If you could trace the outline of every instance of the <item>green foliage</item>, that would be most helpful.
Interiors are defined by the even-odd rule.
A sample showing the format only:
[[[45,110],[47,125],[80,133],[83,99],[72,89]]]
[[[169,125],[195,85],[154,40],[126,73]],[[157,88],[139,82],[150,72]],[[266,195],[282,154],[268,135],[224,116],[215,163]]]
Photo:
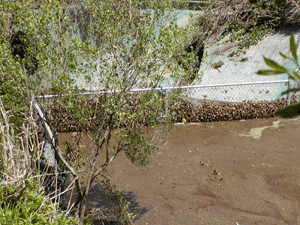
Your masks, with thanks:
[[[224,64],[224,62],[223,61],[219,61],[219,62],[213,64],[212,67],[215,69],[217,69],[223,66]]]
[[[32,94],[36,95],[47,92],[60,93],[68,92],[71,83],[66,79],[65,74],[71,72],[74,66],[75,59],[75,55],[80,55],[78,43],[71,35],[67,29],[68,21],[67,15],[63,12],[64,2],[57,0],[40,2],[38,5],[35,0],[27,1],[0,1],[0,22],[3,26],[0,32],[0,50],[2,54],[0,58],[0,94],[4,102],[6,108],[16,112],[26,112],[28,108],[28,103]],[[61,26],[62,20],[65,26]],[[63,85],[68,81],[68,85]]]
[[[0,50],[2,54],[0,61],[0,91],[6,108],[14,112],[23,113],[28,111],[28,104],[32,96],[43,94],[71,94],[67,97],[50,100],[53,106],[63,109],[68,114],[76,115],[72,118],[76,123],[76,129],[82,131],[91,130],[95,149],[83,157],[81,148],[72,149],[70,142],[66,142],[66,147],[69,154],[76,155],[75,159],[71,157],[67,165],[72,167],[78,192],[77,215],[83,223],[87,192],[81,190],[80,182],[86,182],[89,186],[108,164],[120,151],[124,151],[131,160],[139,164],[145,164],[150,154],[157,148],[153,138],[145,132],[143,127],[151,128],[159,124],[167,124],[171,118],[161,118],[165,101],[169,98],[176,98],[177,95],[162,93],[153,90],[168,79],[172,80],[174,85],[186,83],[193,72],[192,65],[194,61],[193,52],[182,53],[194,34],[193,26],[179,27],[175,22],[174,17],[175,13],[170,1],[152,0],[132,0],[128,1],[112,0],[84,0],[77,4],[69,5],[70,1],[58,0],[51,0],[39,1],[33,0],[23,1],[19,0],[13,1],[0,1],[0,24],[6,25],[0,28]],[[109,92],[93,98],[96,104],[90,104],[92,100],[78,95],[80,89],[86,89],[87,84],[96,89]],[[148,87],[150,92],[138,95],[128,93],[129,89]],[[101,152],[106,152],[106,163],[100,166],[96,162]],[[77,171],[78,168],[90,173],[84,181]],[[112,136],[116,131],[118,140],[117,144],[110,143]],[[85,85],[81,86],[77,85],[77,80],[85,80]],[[52,127],[54,131],[58,123],[54,122]],[[63,116],[58,111],[59,119]],[[98,125],[91,128],[93,123]]]
[[[71,225],[77,224],[76,219],[69,219],[63,214],[58,210],[57,206],[54,205],[42,195],[38,183],[32,182],[26,182],[29,184],[22,191],[14,189],[13,187],[5,186],[0,186],[0,194],[1,192],[0,201],[0,224],[27,224],[29,225],[34,224],[58,224]],[[58,211],[54,215],[54,209]]]
[[[122,224],[130,224],[135,219],[136,215],[135,215],[129,211],[129,207],[130,203],[123,197],[122,193],[117,190],[116,191],[116,186],[111,184],[110,175],[105,172],[106,173],[102,174],[103,179],[98,183],[103,187],[104,193],[107,199],[111,199],[112,200],[116,203],[117,207],[115,207],[115,210],[119,213]]]
[[[232,57],[237,53],[234,51],[232,52],[228,55],[228,57]]]
[[[292,105],[288,106],[284,109],[279,111],[276,115],[281,117],[284,118],[294,118],[292,117],[299,116],[300,114],[300,104],[295,104],[297,105]]]
[[[296,66],[297,66],[297,70],[296,71],[290,70],[270,59],[264,57],[264,60],[267,65],[273,69],[271,70],[259,70],[256,74],[263,75],[270,75],[287,73],[289,77],[299,85],[300,85],[300,71],[299,73],[300,66],[298,61],[297,50],[299,43],[299,38],[297,42],[296,43],[293,32],[292,34],[291,32],[290,41],[290,52],[292,56],[293,57],[289,57],[280,52],[280,55],[284,58],[288,58],[293,61]],[[300,104],[295,104],[297,105],[292,105],[287,107],[284,109],[279,111],[276,115],[280,116],[284,118],[291,118],[300,115]],[[297,88],[293,88],[286,91],[281,94],[286,94],[292,92],[298,92],[300,89],[299,87]]]
[[[115,89],[128,90],[136,83],[140,83],[139,87],[152,86],[166,79],[159,70],[170,71],[174,80],[182,82],[189,77],[189,71],[183,73],[173,56],[179,56],[186,69],[194,60],[191,53],[182,54],[184,46],[189,41],[189,35],[185,35],[191,28],[179,28],[172,18],[173,9],[166,1],[103,1],[87,0],[81,2],[82,6],[90,10],[89,14],[83,15],[89,18],[81,25],[80,29],[84,29],[89,33],[87,38],[83,41],[78,33],[79,29],[68,11],[73,7],[75,11],[80,10],[80,6],[67,6],[68,2],[57,0],[41,2],[37,4],[35,0],[25,1],[0,1],[0,22],[3,26],[0,32],[0,50],[2,54],[0,61],[0,92],[6,108],[18,112],[26,111],[28,102],[32,95],[74,93],[79,92],[74,87],[73,73],[77,78],[84,76],[87,81],[91,81],[97,75],[101,74],[99,82],[104,89]],[[95,67],[95,61],[99,66]],[[13,44],[14,39],[18,42]]]
[[[238,34],[240,33],[233,32],[233,35],[236,35],[236,37],[231,39],[233,42],[237,40],[239,41],[239,43],[238,45],[240,49],[248,48],[249,47],[256,44],[261,40],[268,34],[273,31],[273,28],[268,26],[262,25],[260,26],[256,26],[252,28],[251,28],[246,32],[244,34],[242,33]]]
[[[146,165],[148,163],[147,159],[157,148],[157,147],[150,144],[144,136],[144,132],[140,130],[136,130],[131,127],[126,127],[123,131],[118,134],[122,134],[118,137],[120,138],[121,137],[122,139],[127,138],[128,142],[128,146],[125,151],[128,158],[133,162],[137,162],[142,165]]]
[[[273,30],[282,26],[284,22],[285,13],[286,9],[286,5],[285,1],[261,0],[255,2],[253,6],[251,6],[255,9],[251,11],[246,24],[237,20],[238,21],[235,25],[235,22],[229,24],[230,30],[229,28],[228,33],[231,33],[231,39],[233,42],[237,40],[239,41],[239,49],[247,48],[258,43],[264,36],[273,31]],[[262,15],[262,12],[266,12],[266,15]]]

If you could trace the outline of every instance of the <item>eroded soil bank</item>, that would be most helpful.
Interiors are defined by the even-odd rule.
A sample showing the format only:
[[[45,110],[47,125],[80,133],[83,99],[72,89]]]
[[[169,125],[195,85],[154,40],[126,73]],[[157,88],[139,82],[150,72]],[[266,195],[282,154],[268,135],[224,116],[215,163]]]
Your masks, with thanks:
[[[299,165],[300,159],[299,148],[300,118],[292,120],[286,120],[275,118],[240,121],[188,124],[181,126],[176,126],[166,139],[163,149],[152,157],[149,164],[145,167],[139,167],[132,164],[124,155],[120,155],[108,168],[114,184],[116,184],[118,190],[123,192],[125,197],[132,202],[130,208],[137,216],[133,224],[221,224],[238,224],[242,225],[251,224],[300,224],[299,212],[300,208],[300,170]],[[110,204],[104,200],[100,189],[95,185],[89,199],[94,209],[93,218],[110,218],[109,213]]]

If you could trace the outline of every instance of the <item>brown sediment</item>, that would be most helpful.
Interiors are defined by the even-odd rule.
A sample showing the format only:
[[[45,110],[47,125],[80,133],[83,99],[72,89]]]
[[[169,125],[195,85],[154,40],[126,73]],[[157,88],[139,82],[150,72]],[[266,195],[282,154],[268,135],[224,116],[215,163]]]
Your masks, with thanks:
[[[286,106],[286,99],[282,98],[274,101],[258,101],[232,102],[223,102],[200,100],[181,99],[174,101],[169,101],[169,116],[174,123],[183,121],[191,123],[220,121],[245,120],[250,119],[274,117],[276,112]],[[100,105],[97,99],[93,98],[82,99],[79,105],[81,107],[94,109],[86,113],[85,123],[84,127],[80,125],[78,117],[74,111],[60,105],[49,105],[47,111],[47,119],[53,130],[60,132],[73,132],[83,130],[89,130],[99,126],[99,125],[103,119],[103,114],[104,110]],[[127,99],[128,109],[134,112],[140,110],[140,104],[139,99],[143,94],[136,94],[135,96]],[[140,123],[146,126],[150,118],[150,115],[145,114],[143,118],[140,118]],[[295,104],[300,102],[297,95],[293,95],[291,98],[291,104]],[[160,114],[157,114],[158,117],[164,114],[164,106],[162,106]],[[124,126],[131,123],[129,121],[125,121]]]
[[[280,118],[273,118],[238,121],[212,122],[186,126],[176,126],[169,134],[161,151],[151,157],[147,166],[141,167],[132,164],[125,154],[121,153],[108,168],[113,183],[119,191],[123,193],[126,200],[130,201],[129,210],[138,216],[134,221],[134,225],[157,224],[246,224],[263,224],[269,225],[300,224],[300,186],[299,181],[300,177],[299,160],[300,160],[298,135],[300,131],[299,118],[288,120],[281,119],[277,127],[272,127]],[[95,218],[113,220],[115,216],[110,216],[111,202],[106,202],[100,188],[96,185],[92,191],[89,199],[94,212],[89,219],[94,220]],[[262,136],[258,139],[248,136],[239,135],[260,127],[270,127],[262,132]],[[67,134],[61,134],[58,139],[66,138]],[[89,152],[88,148],[83,150]]]

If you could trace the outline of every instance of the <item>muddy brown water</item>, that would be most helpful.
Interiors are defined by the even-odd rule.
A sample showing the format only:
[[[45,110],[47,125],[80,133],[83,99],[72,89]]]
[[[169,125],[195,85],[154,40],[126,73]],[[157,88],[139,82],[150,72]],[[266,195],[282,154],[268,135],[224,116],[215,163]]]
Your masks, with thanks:
[[[299,136],[300,130],[300,118],[287,120],[275,118],[240,121],[189,124],[176,126],[167,136],[162,149],[151,157],[149,164],[144,167],[134,165],[122,154],[113,161],[108,170],[112,177],[112,181],[123,194],[127,200],[131,201],[130,210],[138,216],[133,223],[138,225],[163,224],[231,224],[235,225],[258,224],[300,224],[300,156],[299,152],[300,142]],[[105,201],[101,192],[98,187],[94,186],[89,198],[90,206],[94,208],[93,218],[110,218],[109,211],[110,203]],[[59,136],[59,140],[66,140],[69,136],[65,134]]]

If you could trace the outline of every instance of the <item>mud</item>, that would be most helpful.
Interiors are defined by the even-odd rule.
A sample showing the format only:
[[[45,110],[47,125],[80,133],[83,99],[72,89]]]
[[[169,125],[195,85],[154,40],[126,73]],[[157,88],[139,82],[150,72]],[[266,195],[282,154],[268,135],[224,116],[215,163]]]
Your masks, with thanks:
[[[149,164],[144,167],[133,165],[123,154],[113,161],[108,170],[117,189],[122,192],[127,200],[131,201],[130,210],[138,216],[133,223],[138,225],[155,224],[238,224],[242,225],[253,224],[300,224],[299,212],[300,208],[300,171],[299,164],[300,160],[298,134],[300,130],[300,118],[292,120],[286,120],[275,118],[225,122],[198,123],[175,126],[173,131],[167,136],[162,149],[151,157]],[[111,203],[106,202],[98,186],[94,186],[89,199],[93,208],[92,218],[100,224],[99,218],[109,220],[114,218],[110,215]]]

